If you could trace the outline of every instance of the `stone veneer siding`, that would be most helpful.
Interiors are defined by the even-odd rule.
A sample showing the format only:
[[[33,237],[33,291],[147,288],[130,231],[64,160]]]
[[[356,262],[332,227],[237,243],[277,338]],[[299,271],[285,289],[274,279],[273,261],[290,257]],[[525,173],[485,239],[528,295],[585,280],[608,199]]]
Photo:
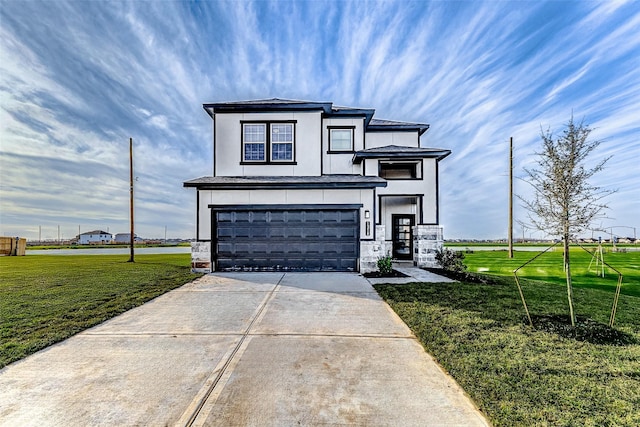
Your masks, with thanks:
[[[377,264],[377,260],[387,255],[391,255],[391,242],[385,241],[385,225],[376,225],[376,240],[364,241],[360,241],[360,273],[366,273],[376,271],[378,270]]]
[[[441,226],[427,225],[417,225],[413,227],[413,243],[414,253],[413,258],[414,264],[418,267],[439,267],[439,265],[435,258],[435,255],[438,250],[442,250],[443,246],[443,230]]]

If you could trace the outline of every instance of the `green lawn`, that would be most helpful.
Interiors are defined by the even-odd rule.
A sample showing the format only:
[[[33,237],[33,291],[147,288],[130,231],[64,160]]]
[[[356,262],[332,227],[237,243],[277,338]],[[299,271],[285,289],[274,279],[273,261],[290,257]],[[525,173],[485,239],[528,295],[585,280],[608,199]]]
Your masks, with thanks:
[[[536,256],[539,252],[515,251],[513,259],[509,259],[506,251],[476,251],[472,253],[465,253],[465,263],[470,271],[496,275],[513,276],[512,271]],[[606,290],[613,290],[617,284],[618,276],[612,269],[605,267],[605,279],[596,274],[595,261],[592,262],[593,255],[577,247],[573,247],[571,251],[572,279],[575,287],[587,287]],[[547,252],[518,272],[518,276],[560,284],[566,283],[563,270],[562,248],[558,246],[552,251]],[[622,273],[623,279],[622,294],[640,296],[640,252],[605,252],[603,255],[604,261]],[[588,267],[592,261],[591,271]]]
[[[190,254],[171,254],[167,255],[136,255],[136,263],[127,263],[128,255],[53,256],[45,255],[29,255],[21,257],[0,257],[0,367],[17,360],[143,303],[198,277],[190,272]]]
[[[540,329],[540,315],[567,315],[566,292],[563,284],[524,280],[524,288],[537,329],[530,328],[524,320],[524,313],[513,278],[496,277],[493,284],[459,283],[420,283],[405,285],[375,285],[376,289],[414,332],[426,349],[457,381],[496,426],[640,426],[640,296],[625,294],[620,296],[615,331],[606,328],[613,295],[611,288],[578,287],[574,290],[579,322],[587,317],[602,323],[596,330],[617,335],[613,343],[603,344],[602,336],[596,335],[580,339],[573,338],[571,327],[566,334]],[[496,261],[487,254],[479,253],[471,264],[495,269],[510,262],[503,259]]]

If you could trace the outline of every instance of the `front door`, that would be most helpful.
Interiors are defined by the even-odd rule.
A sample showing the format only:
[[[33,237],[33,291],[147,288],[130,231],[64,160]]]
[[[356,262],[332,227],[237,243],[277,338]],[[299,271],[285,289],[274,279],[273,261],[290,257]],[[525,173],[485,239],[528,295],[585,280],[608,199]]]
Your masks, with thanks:
[[[404,215],[394,214],[392,216],[393,230],[393,258],[395,259],[412,260],[412,227],[414,224],[414,215]]]

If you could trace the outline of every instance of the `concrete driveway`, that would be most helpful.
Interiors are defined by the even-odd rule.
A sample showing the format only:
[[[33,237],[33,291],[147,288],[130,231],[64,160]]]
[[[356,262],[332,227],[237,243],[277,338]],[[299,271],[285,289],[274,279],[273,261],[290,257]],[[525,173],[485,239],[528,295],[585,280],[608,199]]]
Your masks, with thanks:
[[[443,425],[476,426],[489,425],[453,380],[427,355],[410,331],[361,275],[346,273],[223,273],[208,275],[100,325],[0,370],[0,425],[41,426],[133,425],[280,426],[306,425],[417,426]]]

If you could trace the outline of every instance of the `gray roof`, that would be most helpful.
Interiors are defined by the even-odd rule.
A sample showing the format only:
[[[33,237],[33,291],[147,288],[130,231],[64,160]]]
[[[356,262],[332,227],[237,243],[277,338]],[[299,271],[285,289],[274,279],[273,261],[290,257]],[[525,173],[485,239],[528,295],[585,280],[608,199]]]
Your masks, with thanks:
[[[294,100],[278,98],[211,103],[202,104],[206,112],[213,118],[216,113],[243,112],[266,111],[321,111],[326,116],[346,116],[351,117],[355,116],[364,117],[367,126],[373,115],[376,110],[358,108],[333,106],[332,102],[319,102],[299,100]]]
[[[353,163],[361,163],[362,160],[366,158],[436,158],[437,160],[441,160],[449,155],[452,151],[438,148],[416,147],[410,147],[404,146],[390,145],[388,146],[378,147],[357,151],[353,157]]]
[[[317,102],[301,100],[296,100],[277,98],[269,98],[265,99],[248,100],[240,101],[231,101],[209,104],[204,105],[217,105],[222,106],[227,105],[231,106],[236,105],[284,105],[307,104],[316,104],[320,105],[327,104],[332,104],[329,102]]]
[[[277,98],[268,98],[266,99],[249,100],[241,101],[231,101],[226,104],[263,104],[267,103],[276,104],[292,104],[297,103],[302,104],[310,102],[308,101],[300,100],[296,100]]]
[[[111,235],[111,233],[101,230],[95,230],[86,232],[80,234],[80,236],[85,235]]]
[[[234,176],[230,177],[224,176],[208,176],[199,178],[184,182],[184,187],[193,187],[201,189],[311,189],[334,188],[364,188],[385,187],[387,184],[385,180],[376,176],[348,175],[324,175],[320,176]]]
[[[278,111],[305,110],[309,111],[320,110],[326,113],[331,113],[332,102],[317,102],[297,100],[292,100],[276,98],[265,99],[211,103],[206,103],[202,106],[212,118],[215,113],[245,112],[254,111],[266,111],[273,110]]]
[[[263,99],[240,101],[233,101],[213,103],[206,103],[202,106],[212,118],[217,113],[264,111],[322,111],[325,116],[330,117],[342,116],[345,117],[364,117],[366,126],[368,131],[391,131],[395,130],[406,131],[418,131],[420,136],[430,128],[428,124],[404,122],[385,120],[373,119],[375,109],[338,106],[334,106],[332,102],[319,102],[300,100],[294,100],[278,98]]]
[[[370,131],[394,131],[392,130],[418,131],[420,136],[429,129],[430,125],[428,124],[418,123],[404,122],[388,120],[376,119],[372,119],[369,124],[367,130]]]

